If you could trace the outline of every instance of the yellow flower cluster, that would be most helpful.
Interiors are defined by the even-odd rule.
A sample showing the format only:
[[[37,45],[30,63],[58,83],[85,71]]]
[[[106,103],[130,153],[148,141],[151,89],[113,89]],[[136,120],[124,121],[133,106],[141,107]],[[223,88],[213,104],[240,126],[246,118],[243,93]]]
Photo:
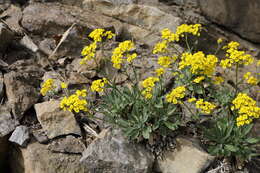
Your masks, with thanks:
[[[41,88],[40,92],[43,96],[47,96],[45,95],[50,91],[55,89],[56,87],[54,84],[54,80],[52,79],[47,79],[43,84]]]
[[[235,63],[239,64],[240,65],[247,65],[252,64],[254,60],[252,56],[250,54],[246,54],[245,51],[242,51],[238,50],[238,48],[240,44],[237,42],[231,41],[228,45],[223,47],[223,49],[227,49],[226,52],[227,59],[221,60],[220,65],[224,68],[229,68]]]
[[[137,54],[136,53],[130,54],[126,52],[128,52],[132,49],[134,48],[134,43],[132,41],[128,40],[127,41],[121,42],[118,46],[118,47],[114,49],[113,54],[111,58],[112,64],[113,62],[113,67],[119,69],[121,68],[121,64],[122,64],[124,59],[122,58],[125,57],[127,58],[127,62],[131,63],[137,56]]]
[[[114,37],[116,35],[110,31],[106,31],[103,29],[96,29],[92,31],[89,35],[89,37],[93,39],[95,43],[96,42],[101,42],[103,37],[107,37],[105,38],[110,39]]]
[[[170,92],[170,93],[166,95],[166,101],[170,103],[176,104],[179,103],[179,100],[185,97],[185,93],[186,89],[185,86],[181,86],[177,87]]]
[[[258,81],[256,77],[255,79],[255,77],[251,75],[251,72],[246,72],[248,73],[245,73],[243,77],[245,78],[243,79],[247,80],[247,83],[251,85],[257,85]]]
[[[64,111],[69,110],[67,111],[73,112],[73,111],[77,113],[81,111],[88,111],[87,106],[88,103],[87,103],[86,99],[83,99],[87,96],[87,92],[84,88],[83,90],[77,90],[75,94],[72,94],[72,95],[68,97],[64,97],[61,101],[60,104],[60,108],[64,110]]]
[[[81,53],[81,54],[83,57],[81,61],[80,62],[81,66],[83,64],[86,64],[86,62],[94,58],[95,58],[96,51],[97,45],[97,44],[98,43],[94,42],[89,45],[84,47]]]
[[[181,61],[179,64],[179,68],[180,70],[186,67],[190,67],[190,71],[194,74],[196,74],[205,75],[210,77],[214,73],[218,59],[217,57],[213,55],[209,55],[205,56],[205,55],[203,52],[199,51],[199,52],[192,54],[187,52],[182,54]]]
[[[204,76],[200,76],[196,78],[193,80],[193,82],[198,83],[199,83],[206,78]]]
[[[218,85],[224,82],[224,79],[223,78],[219,76],[215,76],[214,79],[213,83],[217,85]]]
[[[204,99],[200,99],[196,101],[196,108],[201,110],[202,113],[209,114],[216,108],[216,105],[213,104],[209,102],[202,100]]]
[[[83,57],[83,58],[80,62],[81,66],[82,64],[86,64],[86,62],[94,58],[95,56],[96,51],[97,47],[97,43],[102,41],[102,38],[107,37],[105,38],[110,39],[114,37],[115,35],[110,31],[106,31],[103,29],[94,29],[89,35],[89,37],[93,39],[95,41],[89,45],[84,47],[81,53],[81,54]]]
[[[160,53],[165,53],[167,50],[168,45],[168,41],[166,40],[162,40],[164,41],[159,42],[155,45],[153,50],[153,54]]]
[[[243,125],[251,123],[254,118],[259,118],[260,114],[260,107],[257,107],[256,102],[255,100],[254,100],[246,94],[244,93],[239,93],[236,98],[232,101],[233,106],[231,108],[232,111],[237,110],[239,115],[236,120],[237,122],[237,126],[243,126]]]
[[[153,50],[153,54],[160,53],[164,53],[167,51],[168,43],[173,42],[178,42],[180,39],[180,37],[184,37],[184,33],[189,33],[195,36],[200,36],[201,24],[197,24],[191,25],[183,24],[176,28],[176,33],[172,32],[170,29],[166,28],[161,31],[161,38],[163,39],[162,41],[157,43],[154,48]]]
[[[61,84],[61,88],[65,89],[69,86],[64,82],[62,82]]]
[[[159,77],[165,73],[165,69],[163,68],[159,68],[155,70],[157,76]]]
[[[103,92],[104,90],[105,83],[106,85],[108,82],[109,81],[105,78],[101,79],[99,79],[92,82],[91,89],[94,93],[95,91],[98,92]]]
[[[191,25],[184,24],[180,25],[178,28],[177,26],[176,35],[178,35],[182,37],[184,36],[184,33],[189,33],[195,36],[200,36],[201,24],[193,24]]]
[[[217,41],[218,44],[221,44],[223,41],[222,37],[221,39],[220,37]]]
[[[165,68],[169,68],[170,66],[175,60],[174,58],[167,56],[161,56],[160,58],[159,56],[157,63]]]
[[[153,95],[152,96],[153,87],[155,86],[155,82],[158,82],[159,80],[159,78],[157,77],[150,77],[146,78],[146,79],[142,81],[142,86],[144,89],[141,94],[147,99],[151,99]]]

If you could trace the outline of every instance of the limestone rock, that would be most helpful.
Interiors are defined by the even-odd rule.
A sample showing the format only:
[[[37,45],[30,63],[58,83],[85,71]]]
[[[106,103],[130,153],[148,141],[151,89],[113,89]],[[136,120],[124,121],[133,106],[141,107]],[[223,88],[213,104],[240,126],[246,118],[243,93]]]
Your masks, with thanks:
[[[20,35],[22,35],[24,33],[23,29],[20,25],[20,21],[21,21],[23,15],[22,12],[21,8],[19,6],[11,5],[9,8],[0,15],[0,18],[4,18],[5,23],[10,27],[10,29]]]
[[[44,103],[39,103],[34,105],[36,111],[37,117],[42,127],[46,132],[48,137],[51,139],[58,136],[62,135],[71,134],[75,134],[80,135],[81,133],[80,129],[74,117],[73,113],[66,111],[61,110],[59,106],[59,101],[53,100],[52,101],[42,102]]]
[[[9,111],[6,110],[2,108],[0,108],[1,112],[0,110],[0,138],[5,136],[12,132],[15,128],[18,123],[18,122],[13,119]]]
[[[37,52],[38,51],[38,47],[28,35],[25,35],[20,41],[21,45],[25,46],[27,48],[33,52]]]
[[[35,142],[30,144],[25,148],[19,148],[12,150],[12,154],[10,159],[12,160],[12,172],[21,173],[88,173],[88,171],[86,167],[79,162],[81,156],[77,154],[73,154],[53,153],[52,151],[48,150],[47,145],[40,144]]]
[[[56,139],[49,144],[48,147],[49,150],[55,152],[63,153],[80,154],[84,151],[85,147],[86,146],[82,143],[81,139],[77,138],[74,137],[69,135],[64,138]]]
[[[27,144],[30,138],[29,134],[29,130],[28,127],[24,126],[20,125],[22,126],[17,126],[15,130],[12,134],[10,138],[9,139],[10,142],[13,142],[23,147],[25,147]]]
[[[167,151],[164,155],[163,159],[157,161],[159,170],[157,171],[164,173],[200,173],[207,168],[214,159],[215,158],[204,151],[194,142],[187,139],[181,138],[177,138],[177,149],[173,151]]]
[[[217,0],[219,1],[213,0],[199,0],[200,7],[204,15],[206,15],[210,20],[226,27],[237,33],[241,36],[254,42],[259,43],[260,43],[260,35],[259,31],[260,23],[260,17],[259,19],[260,11],[259,12],[260,5],[260,1],[258,0],[245,1],[243,0]]]
[[[144,28],[148,30],[158,32],[165,28],[168,28],[174,31],[176,30],[177,26],[181,24],[182,20],[178,17],[166,12],[165,12],[154,6],[134,4],[134,3],[126,1],[103,0],[86,0],[83,2],[87,5],[92,4],[93,8],[93,10],[98,11],[104,14],[121,20],[129,24],[130,24]]]
[[[19,119],[22,118],[24,112],[37,102],[39,97],[39,91],[36,89],[39,87],[40,81],[37,75],[39,74],[35,74],[32,72],[16,72],[12,71],[10,72],[5,74],[4,77],[4,81],[6,88],[6,92],[8,100],[8,102],[12,109],[13,114]]]
[[[100,134],[99,138],[93,141],[84,152],[82,157],[80,161],[89,167],[92,172],[113,172],[128,173],[132,172],[137,173],[146,173],[151,172],[152,167],[154,158],[151,153],[145,150],[142,146],[135,144],[130,143],[124,138],[119,130],[112,131],[108,130],[103,130]]]

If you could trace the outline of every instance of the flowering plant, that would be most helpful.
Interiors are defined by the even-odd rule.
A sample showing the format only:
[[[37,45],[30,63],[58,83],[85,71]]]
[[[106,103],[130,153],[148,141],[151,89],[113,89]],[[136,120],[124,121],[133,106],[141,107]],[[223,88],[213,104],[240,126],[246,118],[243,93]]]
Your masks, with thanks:
[[[199,38],[202,28],[200,24],[189,25],[183,24],[177,28],[175,33],[166,28],[161,31],[161,39],[154,47],[152,53],[158,57],[157,63],[160,68],[154,69],[153,75],[146,78],[140,81],[140,74],[133,64],[135,60],[141,58],[135,51],[135,45],[133,41],[127,40],[120,43],[113,51],[111,57],[110,62],[112,67],[127,75],[130,82],[129,85],[123,86],[116,85],[114,80],[108,78],[101,78],[93,81],[89,91],[85,90],[78,90],[73,95],[68,95],[61,100],[60,106],[63,110],[67,110],[75,113],[82,112],[89,112],[90,103],[85,100],[88,92],[98,92],[102,97],[100,103],[94,110],[104,113],[106,121],[121,128],[130,139],[140,141],[151,141],[160,137],[170,135],[181,126],[185,127],[187,122],[193,122],[196,126],[197,130],[204,129],[204,136],[210,152],[215,155],[222,156],[238,156],[244,158],[251,157],[255,150],[251,145],[259,143],[259,139],[250,137],[250,130],[255,119],[259,118],[260,114],[260,108],[257,102],[250,95],[250,89],[254,87],[259,90],[259,72],[246,72],[242,78],[239,78],[239,72],[244,67],[256,62],[259,67],[260,62],[255,59],[244,51],[240,50],[239,43],[232,41],[225,46],[222,39],[217,40],[218,48],[213,54],[205,54],[203,51],[195,49],[190,42],[189,38]],[[101,29],[95,29],[89,36],[94,41],[82,50],[82,59],[81,64],[83,65],[90,60],[95,60],[96,51],[102,41],[114,38],[114,33]],[[44,84],[41,92],[44,96],[49,90],[53,89],[53,82],[51,79]],[[235,79],[225,79],[226,73],[235,71]],[[173,76],[170,87],[165,87],[166,76]],[[184,42],[185,51],[180,51],[175,44],[179,42]],[[217,57],[218,50],[225,52],[225,58]],[[209,122],[209,127],[202,126],[204,121]],[[130,69],[135,74],[131,76],[128,72]],[[62,89],[68,86],[63,84]]]

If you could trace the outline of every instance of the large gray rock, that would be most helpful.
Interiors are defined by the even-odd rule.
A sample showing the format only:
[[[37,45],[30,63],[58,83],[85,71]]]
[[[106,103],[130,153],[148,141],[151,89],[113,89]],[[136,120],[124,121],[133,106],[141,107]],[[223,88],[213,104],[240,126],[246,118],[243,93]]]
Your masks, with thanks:
[[[50,101],[44,102],[43,103],[39,103],[34,105],[36,112],[38,120],[40,123],[42,127],[46,132],[48,137],[51,139],[58,136],[70,134],[74,134],[81,135],[81,132],[79,127],[74,117],[73,113],[72,113],[68,111],[64,111],[60,109],[59,104],[61,102],[54,100]]]
[[[75,154],[55,153],[49,150],[47,145],[40,144],[36,142],[30,144],[25,148],[17,148],[13,150],[12,149],[12,154],[10,156],[11,161],[12,159],[12,163],[11,172],[20,173],[89,173],[87,169],[88,164],[86,166],[80,163],[80,159],[81,155],[77,154]]]
[[[142,146],[136,144],[130,143],[125,138],[119,130],[112,131],[107,129],[102,131],[98,138],[92,142],[84,152],[82,158],[79,160],[87,166],[88,166],[91,171],[90,172],[104,172],[125,173],[147,173],[151,172],[154,160],[153,155],[149,152]]]
[[[32,72],[17,72],[11,71],[13,72],[6,73],[4,76],[4,81],[6,88],[6,92],[8,100],[8,102],[12,109],[12,111],[16,118],[20,119],[22,118],[25,111],[27,110],[34,104],[38,101],[39,95],[39,91],[36,89],[38,88],[40,84],[40,80],[38,78],[37,74],[36,74]]]
[[[9,111],[4,109],[4,108],[1,107],[0,110],[0,138],[5,136],[12,132],[18,124],[20,122],[18,122],[12,118],[12,116]]]
[[[260,34],[259,30],[260,26],[260,9],[259,11],[260,5],[260,1],[258,0],[252,0],[248,1],[242,0],[199,0],[200,6],[203,13],[206,16],[212,21],[224,26],[228,28],[237,33],[243,37],[254,42],[259,43],[260,43]]]
[[[205,152],[197,143],[187,139],[183,138],[177,138],[177,147],[178,148],[173,151],[167,151],[164,155],[163,159],[161,159],[157,161],[158,171],[164,173],[200,173],[204,170],[214,161],[214,157]]]
[[[17,126],[15,130],[12,134],[10,138],[9,137],[9,141],[17,144],[23,147],[25,147],[27,144],[30,138],[29,130],[28,127],[24,126],[20,125],[22,126]]]

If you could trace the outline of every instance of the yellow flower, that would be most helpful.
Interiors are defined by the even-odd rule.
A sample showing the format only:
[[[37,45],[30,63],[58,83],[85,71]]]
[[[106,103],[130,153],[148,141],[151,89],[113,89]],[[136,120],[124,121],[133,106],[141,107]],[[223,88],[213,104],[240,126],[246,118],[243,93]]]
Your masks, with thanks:
[[[252,76],[251,77],[251,72],[246,72],[248,73],[245,73],[243,77],[245,78],[243,79],[247,80],[247,83],[251,85],[257,85],[258,81],[257,78],[256,78]]]
[[[128,40],[125,41],[120,43],[117,48],[114,49],[111,59],[114,68],[120,69],[122,64],[124,60],[124,58],[123,60],[124,54],[125,54],[130,51],[130,50],[134,48],[134,43],[132,41]],[[127,60],[129,63],[138,56],[136,55],[138,54],[134,53],[132,54],[128,54],[126,55],[127,59]]]
[[[164,41],[159,42],[155,45],[153,50],[153,54],[162,53],[166,52],[168,45],[168,41],[166,40],[162,40]]]
[[[95,58],[96,51],[97,45],[97,44],[98,43],[94,42],[89,45],[84,47],[81,53],[81,54],[83,57],[83,58],[80,62],[81,66],[83,64],[86,64],[86,62],[94,58]]]
[[[236,98],[232,101],[233,106],[231,108],[232,111],[237,111],[238,115],[237,120],[236,118],[237,124],[237,126],[242,126],[242,125],[251,123],[253,119],[258,118],[259,118],[260,114],[260,107],[257,107],[256,102],[255,100],[254,100],[246,94],[244,93],[239,93]]]
[[[223,47],[223,49],[226,49],[226,55],[228,58],[220,61],[222,62],[219,64],[224,68],[229,68],[235,63],[239,64],[240,65],[247,65],[252,64],[254,60],[252,56],[248,54],[247,54],[243,51],[238,50],[240,44],[237,42],[231,41],[228,45]]]
[[[205,55],[203,52],[199,51],[199,52],[192,54],[187,52],[182,54],[181,61],[179,64],[179,68],[180,70],[185,68],[186,67],[190,67],[190,69],[191,73],[195,74],[204,75],[211,77],[215,70],[218,60],[218,58],[217,57],[213,55],[209,55],[205,56]]]
[[[43,84],[41,88],[40,93],[44,96],[50,91],[55,89],[57,87],[55,86],[54,85],[54,80],[52,79],[47,79]]]
[[[217,75],[214,79],[213,83],[217,85],[218,85],[224,82],[224,79],[222,77],[218,76]]]
[[[171,67],[170,66],[173,61],[171,57],[166,56],[162,56],[158,58],[158,62],[157,63],[165,68]]]
[[[158,77],[164,74],[165,73],[165,69],[163,68],[160,68],[156,69],[156,72]]]
[[[104,79],[99,79],[92,82],[91,88],[92,92],[96,92],[94,91],[99,92],[103,92],[104,90],[105,83],[106,85],[108,82],[106,78],[102,78]]]
[[[69,86],[65,83],[63,81],[61,84],[61,88],[65,89],[66,88]]]
[[[152,96],[153,87],[155,86],[155,82],[158,82],[159,80],[159,78],[157,77],[148,77],[148,78],[142,81],[142,83],[141,83],[144,89],[142,92],[142,95],[147,99],[148,99],[152,98],[153,94]]]
[[[64,97],[61,101],[60,104],[60,108],[64,110],[65,111],[69,110],[67,111],[73,112],[73,111],[77,113],[81,111],[85,111],[84,112],[88,111],[87,106],[88,103],[87,102],[84,98],[87,95],[86,90],[77,90],[75,94],[72,94],[72,95],[68,97]]]
[[[257,61],[257,66],[260,66],[260,60]]]
[[[216,105],[213,104],[209,102],[202,100],[204,99],[200,99],[196,101],[196,108],[201,110],[202,113],[209,114],[216,108]]]
[[[166,101],[170,103],[176,104],[180,103],[179,100],[185,97],[185,93],[186,89],[185,86],[181,86],[177,87],[170,92],[170,93],[166,95]]]
[[[223,41],[222,37],[221,39],[220,37],[217,41],[218,44],[221,44]]]
[[[188,99],[188,102],[191,103],[196,101],[197,99],[193,97],[193,98]]]
[[[193,82],[198,83],[199,83],[206,78],[204,76],[200,76],[196,78],[193,80]]]
[[[189,33],[195,36],[200,36],[201,24],[195,24],[191,25],[183,24],[179,26],[178,25],[176,32],[177,35],[181,37],[185,36],[184,35],[184,33]]]

